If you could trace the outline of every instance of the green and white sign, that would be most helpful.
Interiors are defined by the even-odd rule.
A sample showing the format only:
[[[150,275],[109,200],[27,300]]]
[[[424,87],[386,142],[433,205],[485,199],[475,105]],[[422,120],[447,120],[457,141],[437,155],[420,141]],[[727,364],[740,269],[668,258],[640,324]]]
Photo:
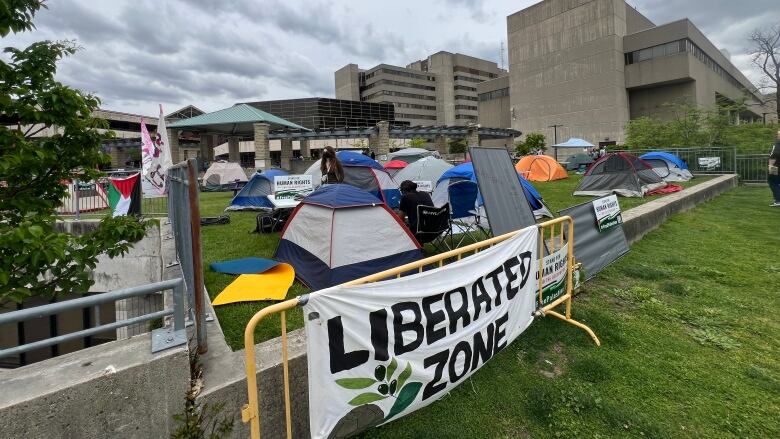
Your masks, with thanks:
[[[602,232],[623,223],[621,212],[618,200],[615,194],[592,201],[597,221],[597,225],[599,232]]]
[[[296,198],[296,197],[308,195],[313,189],[312,175],[303,174],[301,175],[296,175],[274,176],[274,195],[276,200],[291,200]]]
[[[537,308],[544,307],[566,293],[567,269],[568,243],[566,243],[561,249],[543,258],[542,281],[542,292],[541,303],[537,303]]]

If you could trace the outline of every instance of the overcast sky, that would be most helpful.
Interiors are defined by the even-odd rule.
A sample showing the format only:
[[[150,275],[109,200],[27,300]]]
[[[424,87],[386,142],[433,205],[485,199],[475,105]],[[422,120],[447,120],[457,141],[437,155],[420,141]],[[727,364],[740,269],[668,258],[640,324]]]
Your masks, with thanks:
[[[351,62],[367,69],[379,63],[404,65],[441,50],[462,53],[500,62],[500,43],[506,40],[506,16],[533,4],[536,0],[395,0],[391,1],[305,0],[192,0],[188,1],[142,0],[49,0],[49,8],[36,16],[37,31],[4,37],[2,46],[23,46],[40,39],[76,39],[83,50],[60,64],[59,79],[67,84],[95,93],[103,100],[102,108],[156,116],[158,103],[162,103],[166,113],[190,103],[208,112],[243,101],[334,95],[333,71]],[[628,2],[658,25],[688,16],[715,44],[730,51],[733,62],[755,83],[759,77],[745,52],[747,36],[752,29],[780,21],[780,0],[632,0]]]

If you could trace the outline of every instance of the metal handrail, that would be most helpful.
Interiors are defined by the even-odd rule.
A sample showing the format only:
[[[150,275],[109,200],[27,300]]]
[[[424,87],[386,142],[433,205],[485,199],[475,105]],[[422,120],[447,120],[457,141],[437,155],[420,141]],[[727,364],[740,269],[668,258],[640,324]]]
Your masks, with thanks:
[[[185,330],[184,311],[184,281],[182,277],[168,280],[89,296],[0,314],[0,325],[9,324],[52,315],[71,310],[86,308],[123,299],[147,295],[171,289],[173,290],[173,307],[159,311],[138,316],[38,341],[24,344],[11,348],[0,350],[0,358],[18,354],[97,334],[103,332],[172,315],[174,316],[173,331]]]

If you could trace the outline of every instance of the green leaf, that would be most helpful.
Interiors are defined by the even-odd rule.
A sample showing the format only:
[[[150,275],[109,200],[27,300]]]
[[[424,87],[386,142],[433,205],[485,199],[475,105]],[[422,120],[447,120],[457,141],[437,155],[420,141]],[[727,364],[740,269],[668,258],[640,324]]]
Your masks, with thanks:
[[[407,363],[407,367],[403,370],[398,379],[398,383],[397,388],[399,388],[403,389],[404,385],[406,381],[410,376],[412,371],[411,364],[412,363]]]
[[[385,380],[389,381],[392,377],[397,367],[397,361],[395,357],[394,357],[389,365],[387,369],[386,376]]]
[[[400,413],[408,407],[414,400],[422,387],[422,383],[418,382],[410,382],[401,389],[396,400],[387,416],[385,417],[385,421]]]
[[[342,387],[349,389],[363,389],[369,387],[377,382],[376,380],[369,378],[344,378],[340,379],[336,379],[336,383]]]
[[[382,400],[388,397],[375,393],[362,393],[357,396],[348,402],[348,404],[355,406],[363,405]]]

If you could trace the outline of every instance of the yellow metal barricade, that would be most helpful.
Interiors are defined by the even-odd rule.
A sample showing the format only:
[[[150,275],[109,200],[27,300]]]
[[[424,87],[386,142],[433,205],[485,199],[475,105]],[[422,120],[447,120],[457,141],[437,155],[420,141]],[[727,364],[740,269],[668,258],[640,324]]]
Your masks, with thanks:
[[[292,438],[291,409],[286,322],[286,311],[300,305],[305,304],[306,295],[272,305],[261,310],[251,318],[245,329],[245,356],[247,379],[248,403],[242,407],[242,421],[250,424],[251,439],[260,439],[259,405],[256,372],[254,341],[254,332],[257,324],[267,316],[279,313],[281,320],[281,336],[284,391],[287,438]],[[545,251],[550,254],[568,244],[566,276],[566,292],[560,297],[536,311],[535,316],[540,317],[551,315],[586,331],[598,347],[601,343],[594,332],[587,326],[571,318],[571,306],[573,294],[573,277],[574,257],[573,253],[574,235],[573,220],[568,216],[563,216],[537,225],[539,232],[539,303],[542,304],[543,262]],[[472,244],[378,273],[345,283],[344,287],[380,281],[390,278],[400,278],[402,274],[415,270],[422,272],[426,266],[434,264],[441,268],[446,263],[461,260],[464,254],[477,252],[513,237],[522,231],[516,231]],[[564,315],[553,310],[560,304],[565,304]]]

